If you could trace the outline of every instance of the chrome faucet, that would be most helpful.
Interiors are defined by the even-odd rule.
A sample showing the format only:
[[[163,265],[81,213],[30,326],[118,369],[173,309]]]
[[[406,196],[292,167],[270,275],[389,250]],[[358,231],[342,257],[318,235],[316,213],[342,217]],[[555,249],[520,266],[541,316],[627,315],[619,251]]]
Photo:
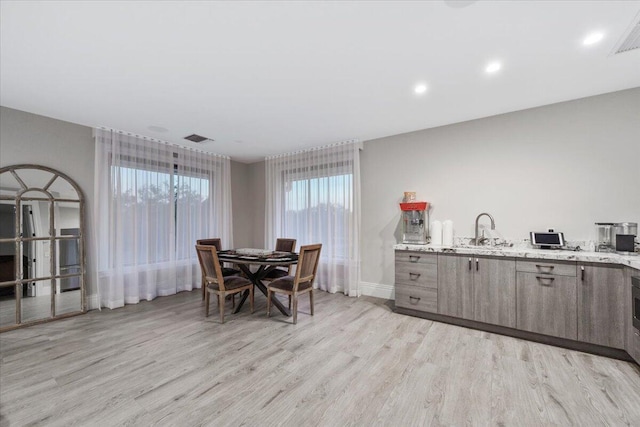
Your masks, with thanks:
[[[491,222],[491,229],[495,231],[495,222],[493,216],[488,213],[481,213],[476,217],[475,224],[475,234],[474,243],[477,247],[478,246],[486,239],[484,236],[484,230],[483,232],[483,236],[481,237],[478,236],[479,223],[479,219],[484,215],[488,216],[490,218]]]

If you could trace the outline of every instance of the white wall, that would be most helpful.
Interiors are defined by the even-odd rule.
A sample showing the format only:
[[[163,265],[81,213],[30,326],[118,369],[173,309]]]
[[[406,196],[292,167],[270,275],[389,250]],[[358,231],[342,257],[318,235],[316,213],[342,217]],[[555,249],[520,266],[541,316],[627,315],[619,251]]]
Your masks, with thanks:
[[[456,236],[472,236],[475,217],[483,211],[494,215],[497,230],[506,238],[526,239],[529,231],[552,229],[563,232],[569,241],[594,238],[594,221],[640,221],[640,88],[613,93],[365,142],[361,158],[362,194],[362,281],[371,284],[393,285],[394,255],[392,247],[401,237],[399,203],[405,191],[416,191],[418,199],[432,202],[431,220],[453,220]]]

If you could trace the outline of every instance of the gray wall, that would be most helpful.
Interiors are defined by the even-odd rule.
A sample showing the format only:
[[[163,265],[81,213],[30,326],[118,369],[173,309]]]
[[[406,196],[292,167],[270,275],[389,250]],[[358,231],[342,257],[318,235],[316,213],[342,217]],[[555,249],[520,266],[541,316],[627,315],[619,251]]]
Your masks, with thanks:
[[[84,126],[49,118],[0,106],[0,167],[17,164],[27,163],[48,166],[67,174],[78,183],[84,193],[86,202],[87,244],[87,279],[90,308],[97,308],[96,290],[93,278],[95,270],[93,213],[94,195],[94,142],[91,128]],[[254,231],[255,200],[252,194],[255,190],[255,180],[252,166],[232,161],[231,166],[234,233],[234,246],[253,247],[256,243]],[[263,243],[264,225],[261,226],[259,242]],[[264,177],[259,180],[264,187]],[[264,205],[264,197],[261,193],[262,200]]]
[[[640,88],[613,93],[365,142],[361,158],[362,196],[362,281],[371,284],[393,285],[393,246],[401,237],[399,203],[405,191],[416,191],[418,199],[432,202],[431,220],[453,220],[456,236],[473,236],[475,216],[484,211],[494,215],[498,232],[508,239],[526,239],[529,231],[543,231],[549,228],[564,232],[567,240],[595,239],[594,221],[640,221]]]
[[[362,192],[362,281],[370,284],[391,286],[393,282],[393,246],[400,238],[400,212],[397,204],[405,191],[417,191],[418,198],[432,202],[431,220],[453,220],[456,236],[472,236],[474,216],[486,210],[494,215],[499,233],[510,239],[525,239],[529,231],[550,228],[563,231],[569,240],[592,239],[595,221],[640,221],[640,119],[640,88],[629,90],[365,142],[361,156]],[[77,181],[87,196],[89,213],[93,203],[93,144],[90,128],[2,107],[0,119],[0,166],[21,163],[38,163],[61,170]],[[232,162],[232,197],[234,217],[234,246],[260,247],[264,245],[265,162],[248,165]],[[89,246],[89,267],[93,265]],[[94,229],[90,224],[90,244]]]
[[[253,231],[252,222],[253,210],[251,194],[253,191],[250,180],[251,176],[250,169],[250,165],[236,162],[231,162],[231,184],[232,196],[233,218],[233,248],[253,247]],[[223,246],[228,246],[224,241]]]
[[[275,242],[265,242],[265,200],[266,182],[265,161],[250,164],[251,199],[252,198],[252,220],[251,225],[253,233],[253,243],[251,247],[262,248],[275,248]]]
[[[94,228],[92,223],[94,196],[94,146],[91,128],[0,106],[0,167],[18,164],[36,164],[50,167],[66,174],[79,185],[85,197],[87,233],[87,282],[90,308],[96,308],[97,299],[91,297],[96,294],[94,279]]]
[[[238,248],[243,247],[255,248],[274,247],[276,242],[265,243],[265,164],[264,161],[251,164],[244,164],[232,161],[232,182],[234,246]]]

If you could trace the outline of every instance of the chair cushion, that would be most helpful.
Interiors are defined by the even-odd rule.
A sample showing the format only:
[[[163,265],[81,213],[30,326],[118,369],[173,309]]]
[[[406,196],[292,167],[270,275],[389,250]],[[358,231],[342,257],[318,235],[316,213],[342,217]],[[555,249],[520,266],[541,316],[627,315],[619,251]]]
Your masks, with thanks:
[[[275,290],[280,290],[292,292],[295,278],[292,276],[286,276],[279,279],[275,280],[268,285],[268,288]],[[306,282],[304,283],[300,283],[298,287],[298,292],[302,291],[307,290],[311,288],[311,282]]]
[[[226,290],[231,290],[240,288],[253,284],[250,280],[246,278],[238,276],[229,276],[224,279],[224,285]],[[220,289],[218,283],[210,283],[206,286],[212,290],[219,291]]]
[[[223,267],[222,270],[222,274],[224,277],[229,276],[236,275],[241,273],[241,271],[236,269],[231,268],[227,268]]]
[[[269,280],[274,280],[280,278],[285,277],[289,275],[289,271],[285,270],[278,268],[277,268],[270,271],[265,275],[264,279]]]

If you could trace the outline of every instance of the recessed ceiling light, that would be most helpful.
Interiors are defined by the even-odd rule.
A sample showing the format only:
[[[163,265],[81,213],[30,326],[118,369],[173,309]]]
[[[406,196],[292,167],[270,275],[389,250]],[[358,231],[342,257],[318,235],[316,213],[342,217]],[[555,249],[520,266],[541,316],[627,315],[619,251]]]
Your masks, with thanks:
[[[426,84],[420,83],[415,86],[414,91],[417,94],[422,94],[426,92],[427,88]]]
[[[604,35],[602,32],[596,32],[587,36],[583,41],[583,45],[588,46],[588,45],[592,45],[597,43],[603,39]]]
[[[494,73],[500,70],[502,66],[503,65],[499,62],[491,62],[493,63],[489,63],[485,69],[486,72],[489,73]]]
[[[472,4],[477,2],[477,0],[444,0],[444,3],[448,6],[454,8],[463,8],[472,5]]]
[[[148,129],[154,132],[164,133],[169,131],[165,128],[160,126],[148,126]]]

